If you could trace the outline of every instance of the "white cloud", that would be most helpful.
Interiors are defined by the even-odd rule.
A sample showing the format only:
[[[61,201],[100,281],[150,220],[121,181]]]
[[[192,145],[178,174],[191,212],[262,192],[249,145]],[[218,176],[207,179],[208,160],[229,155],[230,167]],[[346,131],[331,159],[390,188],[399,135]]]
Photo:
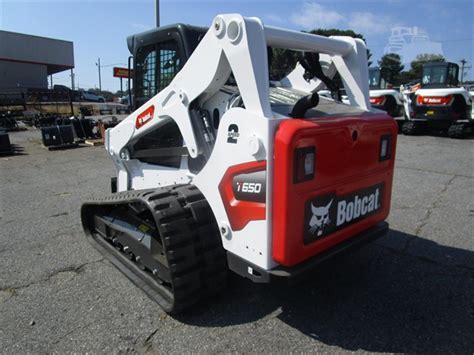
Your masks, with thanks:
[[[390,18],[386,16],[379,16],[374,14],[370,12],[354,12],[350,14],[350,15],[347,23],[350,29],[354,30],[356,32],[365,33],[369,32],[373,32],[377,33],[389,31],[392,26],[394,25]]]
[[[314,2],[305,1],[301,9],[294,13],[290,17],[290,21],[294,24],[309,30],[317,28],[322,28],[333,27],[341,23],[344,18],[342,15],[335,11],[331,10],[326,7]]]
[[[377,34],[389,32],[391,28],[401,24],[396,22],[390,16],[382,15],[378,15],[368,11],[360,12],[339,12],[332,9],[326,5],[322,5],[316,2],[306,0],[301,7],[290,15],[290,21],[295,25],[303,29],[310,30],[320,28],[328,28],[351,29],[366,36],[372,34]],[[276,19],[281,17],[275,16]]]

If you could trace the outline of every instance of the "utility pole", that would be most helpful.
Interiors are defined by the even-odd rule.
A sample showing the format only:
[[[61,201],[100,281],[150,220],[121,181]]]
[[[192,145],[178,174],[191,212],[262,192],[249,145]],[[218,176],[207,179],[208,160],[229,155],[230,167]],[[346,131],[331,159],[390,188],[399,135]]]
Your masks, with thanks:
[[[100,58],[99,56],[98,61],[96,64],[98,67],[99,83],[99,89],[100,93],[102,91],[101,88],[101,71]]]
[[[50,78],[50,86],[52,90],[53,88],[53,76],[51,73]]]
[[[70,73],[71,81],[71,90],[74,91],[75,85],[75,75],[73,71],[73,69],[71,69],[71,75]]]
[[[462,59],[460,60],[461,66],[461,84],[463,83],[464,73],[465,64],[467,64],[467,60],[466,59]]]
[[[155,0],[155,13],[156,27],[160,27],[160,15],[159,0]]]

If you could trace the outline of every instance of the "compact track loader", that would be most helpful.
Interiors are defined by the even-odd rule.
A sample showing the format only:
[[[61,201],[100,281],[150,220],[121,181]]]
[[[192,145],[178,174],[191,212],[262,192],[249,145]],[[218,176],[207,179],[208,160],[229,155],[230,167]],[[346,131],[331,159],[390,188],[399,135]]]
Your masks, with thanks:
[[[450,138],[462,138],[471,135],[474,131],[474,120],[472,99],[467,89],[459,86],[458,76],[459,70],[459,66],[454,63],[444,62],[436,63],[426,63],[423,65],[421,83],[410,89],[405,89],[401,90],[404,97],[405,110],[409,113],[405,121],[402,126],[402,132],[407,135],[416,135],[425,133],[431,130],[445,131]]]
[[[407,114],[405,113],[403,97],[399,90],[394,88],[392,84],[389,81],[390,75],[385,68],[371,67],[373,68],[369,68],[369,90],[370,100],[372,107],[385,111],[399,122],[403,123]]]
[[[112,179],[112,195],[84,203],[82,210],[82,221],[88,239],[119,269],[168,312],[175,313],[224,288],[228,269],[257,282],[295,279],[335,255],[384,235],[389,227],[385,221],[390,208],[397,126],[393,118],[379,111],[370,112],[366,48],[363,41],[348,37],[326,37],[265,26],[256,18],[246,18],[236,14],[217,15],[208,30],[182,25],[164,27],[128,38],[128,43],[134,59],[134,101],[138,108],[122,122],[106,132],[106,148],[116,168],[117,176]],[[269,80],[269,48],[284,48],[302,52],[300,62],[290,74],[277,82]],[[341,74],[350,106],[335,99],[319,97],[317,93],[323,86],[330,88],[336,98],[338,89],[329,77],[337,71]]]

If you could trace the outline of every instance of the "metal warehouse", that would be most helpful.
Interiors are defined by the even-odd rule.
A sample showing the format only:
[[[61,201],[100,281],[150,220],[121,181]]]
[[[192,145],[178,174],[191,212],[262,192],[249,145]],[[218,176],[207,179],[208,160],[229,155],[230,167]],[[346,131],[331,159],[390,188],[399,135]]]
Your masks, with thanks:
[[[48,88],[48,76],[57,73],[74,68],[74,61],[73,42],[6,31],[0,31],[0,92],[14,91],[15,92],[24,91],[29,88],[44,89]]]

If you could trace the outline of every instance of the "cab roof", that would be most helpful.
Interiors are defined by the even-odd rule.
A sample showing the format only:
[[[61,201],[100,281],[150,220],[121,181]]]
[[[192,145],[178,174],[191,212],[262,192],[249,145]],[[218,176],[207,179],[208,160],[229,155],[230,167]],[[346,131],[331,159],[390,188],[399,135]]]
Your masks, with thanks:
[[[203,35],[207,32],[208,28],[190,25],[181,23],[176,23],[178,24],[173,24],[159,27],[127,37],[127,45],[129,50],[132,55],[135,53],[138,48],[151,44],[157,43],[158,42],[167,36],[169,36],[173,33],[178,33],[181,37],[185,43],[184,42],[186,48],[187,44],[187,40],[191,37],[195,37],[197,35]]]

